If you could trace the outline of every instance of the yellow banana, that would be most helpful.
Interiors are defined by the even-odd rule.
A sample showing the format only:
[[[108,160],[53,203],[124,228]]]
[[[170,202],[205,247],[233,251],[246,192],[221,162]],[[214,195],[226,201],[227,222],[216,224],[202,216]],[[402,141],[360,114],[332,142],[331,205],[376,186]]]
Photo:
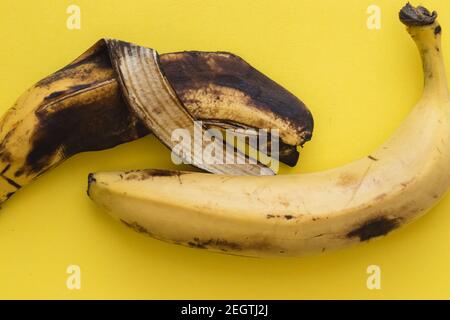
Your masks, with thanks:
[[[441,28],[436,19],[436,12],[431,13],[422,7],[415,8],[408,4],[401,10],[400,19],[406,25],[420,52],[423,65],[425,83],[422,97],[405,121],[387,141],[371,154],[364,158],[335,169],[316,173],[273,176],[269,177],[213,175],[198,173],[152,170],[96,173],[90,175],[88,193],[91,199],[108,210],[110,214],[138,232],[145,233],[162,240],[198,248],[249,256],[294,256],[329,250],[382,236],[422,215],[443,197],[450,185],[450,100],[441,49]]]
[[[0,120],[0,203],[6,200],[21,187],[74,154],[84,151],[102,150],[146,135],[152,130],[159,138],[161,133],[153,128],[148,128],[130,109],[122,92],[139,89],[140,83],[127,88],[122,87],[110,56],[112,51],[108,44],[121,42],[110,40],[101,40],[71,64],[42,80],[25,92]],[[236,56],[226,53],[190,52],[162,54],[157,62],[162,75],[173,87],[181,101],[174,113],[183,115],[192,122],[191,116],[215,127],[280,128],[281,148],[280,160],[294,166],[298,157],[296,146],[301,145],[311,138],[313,124],[311,115],[302,102]],[[234,167],[237,173],[249,173],[244,170],[261,166]]]

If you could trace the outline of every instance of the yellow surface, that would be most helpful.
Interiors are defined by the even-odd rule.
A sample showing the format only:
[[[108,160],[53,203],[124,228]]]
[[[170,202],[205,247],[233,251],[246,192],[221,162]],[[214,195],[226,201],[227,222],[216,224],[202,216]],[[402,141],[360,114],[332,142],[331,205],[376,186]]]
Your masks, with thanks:
[[[26,1],[0,0],[0,111],[4,112],[27,87],[71,61],[101,37],[113,37],[155,48],[161,53],[191,49],[232,51],[301,98],[312,110],[316,123],[313,141],[304,148],[299,166],[293,170],[284,168],[281,173],[308,172],[334,167],[366,155],[389,136],[404,118],[419,97],[422,84],[421,65],[414,45],[396,15],[405,0],[298,0],[244,1],[182,0],[178,1],[130,0]],[[107,151],[77,155],[19,192],[4,205],[0,212],[0,298],[156,298],[160,299],[233,298],[299,299],[332,298],[450,298],[450,196],[423,218],[385,238],[333,253],[298,259],[257,259],[228,256],[163,243],[136,233],[113,220],[85,195],[87,175],[91,171],[139,168],[174,168],[168,151],[152,137],[148,137]],[[446,0],[422,0],[422,4],[439,12],[442,26],[446,65],[450,66],[450,2]],[[81,290],[68,290],[66,269],[71,263],[81,266]],[[381,267],[381,290],[368,290],[366,268],[373,263]],[[368,30],[366,9],[371,3],[381,7],[381,30]],[[72,3],[81,7],[81,30],[68,30],[66,9]]]

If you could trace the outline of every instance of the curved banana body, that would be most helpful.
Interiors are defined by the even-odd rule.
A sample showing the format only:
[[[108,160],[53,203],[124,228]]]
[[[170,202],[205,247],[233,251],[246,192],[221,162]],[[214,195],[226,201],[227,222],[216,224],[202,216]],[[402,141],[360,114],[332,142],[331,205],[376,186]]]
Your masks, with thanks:
[[[422,98],[404,122],[385,144],[365,158],[335,169],[316,173],[263,177],[241,176],[225,176],[196,173],[150,170],[90,174],[88,194],[96,202],[107,209],[113,216],[138,231],[166,241],[211,250],[249,256],[294,256],[329,250],[382,236],[420,216],[444,196],[450,185],[450,101],[440,45],[441,28],[427,9],[407,7],[402,10],[401,17],[418,46],[424,65],[425,86]]]
[[[130,108],[113,65],[106,40],[101,40],[69,65],[40,81],[24,93],[0,120],[0,203],[6,200],[20,188],[50,169],[76,153],[106,149],[147,135],[151,131]],[[240,58],[228,53],[183,52],[159,55],[158,65],[180,99],[179,111],[191,121],[190,115],[221,129],[230,127],[247,128],[280,128],[281,146],[280,160],[294,166],[298,157],[296,146],[301,145],[311,138],[313,124],[311,114],[300,100],[253,68]],[[256,85],[265,88],[265,93],[255,97]],[[129,90],[139,88],[141,83],[137,82]],[[233,87],[233,82],[240,83],[242,87]],[[153,130],[158,137],[160,132]]]

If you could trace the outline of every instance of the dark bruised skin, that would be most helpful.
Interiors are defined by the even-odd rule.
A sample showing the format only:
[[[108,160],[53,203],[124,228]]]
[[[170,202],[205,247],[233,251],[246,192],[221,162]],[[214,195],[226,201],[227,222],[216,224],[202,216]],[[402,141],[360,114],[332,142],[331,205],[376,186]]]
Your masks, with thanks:
[[[347,234],[347,238],[351,238],[358,237],[360,241],[367,241],[373,238],[384,236],[400,226],[400,220],[397,218],[379,217],[366,222],[359,226],[355,229]]]
[[[101,41],[100,41],[71,63],[54,73],[39,81],[35,86],[40,87],[50,86],[55,82],[64,79],[79,79],[80,83],[76,85],[81,87],[86,86],[94,79],[98,79],[99,70],[104,73],[103,80],[114,78],[114,74],[109,56],[105,46]],[[67,91],[51,93],[47,98],[48,99],[54,98],[62,94],[67,94]]]
[[[147,229],[142,226],[136,222],[128,222],[122,219],[120,219],[121,222],[128,227],[139,233],[141,233],[149,236],[153,236],[153,234]]]
[[[33,135],[33,147],[26,160],[25,166],[20,170],[16,172],[16,176],[30,172],[39,172],[46,167],[51,159],[58,150],[63,149],[65,159],[82,151],[96,151],[114,147],[119,144],[134,140],[149,133],[144,125],[134,117],[129,112],[116,86],[110,86],[111,90],[106,89],[104,93],[99,94],[95,90],[91,90],[82,104],[76,97],[67,98],[57,109],[50,112],[44,109],[38,109],[36,113],[40,123]]]
[[[185,174],[189,174],[189,172],[183,171],[170,170],[158,169],[145,169],[141,170],[133,170],[124,172],[123,180],[135,180],[139,181],[148,179],[156,177],[180,177],[180,176]]]
[[[188,241],[185,245],[186,245],[193,248],[204,249],[213,249],[222,251],[226,251],[225,252],[229,250],[234,251],[240,251],[242,250],[242,246],[240,244],[223,239],[214,239],[202,240],[198,238],[193,238],[193,240],[192,241]]]
[[[120,219],[120,220],[124,225],[138,233],[158,239],[167,242],[199,249],[212,249],[219,250],[223,252],[232,251],[241,251],[242,247],[240,244],[223,239],[214,239],[202,240],[198,238],[193,238],[192,241],[182,242],[175,242],[166,240],[155,235],[149,230],[136,222],[130,222]]]
[[[297,144],[302,145],[311,139],[314,124],[311,113],[299,99],[272,80],[254,68],[239,57],[233,54],[225,52],[208,52],[188,51],[184,52],[164,54],[160,58],[161,68],[182,101],[190,109],[194,116],[200,117],[200,110],[207,108],[211,109],[207,117],[202,113],[203,119],[234,122],[239,123],[235,113],[222,112],[228,109],[220,103],[221,99],[234,91],[242,94],[235,97],[235,103],[254,107],[255,111],[262,113],[267,113],[288,123],[300,138]],[[212,96],[207,98],[212,101],[206,106],[199,106],[205,100],[203,96],[201,100],[192,95],[192,91],[199,92]],[[247,119],[252,123],[258,123],[258,116],[255,112],[253,119]],[[220,119],[214,118],[216,114],[220,114]],[[215,105],[215,101],[220,102]]]

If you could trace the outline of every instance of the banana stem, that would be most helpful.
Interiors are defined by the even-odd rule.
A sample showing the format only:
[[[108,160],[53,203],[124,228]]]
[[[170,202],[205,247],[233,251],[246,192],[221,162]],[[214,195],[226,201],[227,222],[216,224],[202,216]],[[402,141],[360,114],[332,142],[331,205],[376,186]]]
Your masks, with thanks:
[[[432,97],[439,99],[448,99],[449,95],[448,90],[448,86],[444,63],[441,51],[441,27],[436,22],[430,26],[424,27],[415,27],[410,30],[411,34],[416,36],[414,38],[418,47],[419,48],[422,60],[424,73],[424,98],[428,99]]]

